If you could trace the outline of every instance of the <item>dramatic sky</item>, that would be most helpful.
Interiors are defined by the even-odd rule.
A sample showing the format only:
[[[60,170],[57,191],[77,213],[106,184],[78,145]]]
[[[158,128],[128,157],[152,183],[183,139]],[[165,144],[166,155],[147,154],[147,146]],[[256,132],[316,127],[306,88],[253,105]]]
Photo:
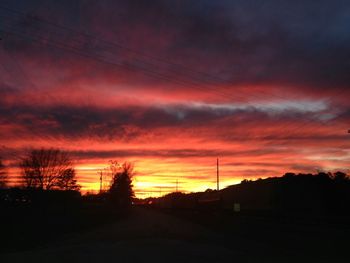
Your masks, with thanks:
[[[350,160],[350,90],[350,3],[346,0],[319,1],[205,0],[112,0],[108,1],[84,0],[42,0],[32,1],[2,0],[0,6],[0,153],[14,184],[19,173],[16,164],[19,157],[31,148],[54,147],[69,151],[75,162],[79,180],[84,190],[98,189],[99,183],[97,172],[107,166],[109,160],[134,162],[135,168],[134,186],[138,196],[145,197],[173,191],[177,180],[181,191],[197,191],[215,187],[216,169],[216,157],[220,158],[222,186],[260,177],[279,176],[286,172],[348,171]]]

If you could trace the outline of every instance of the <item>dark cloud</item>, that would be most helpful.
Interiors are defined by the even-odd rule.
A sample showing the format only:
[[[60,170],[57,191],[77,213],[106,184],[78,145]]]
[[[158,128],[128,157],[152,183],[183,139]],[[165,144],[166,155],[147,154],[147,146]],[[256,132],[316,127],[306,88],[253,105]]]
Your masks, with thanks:
[[[76,53],[90,54],[91,57],[101,59],[107,62],[121,64],[127,68],[158,75],[156,79],[161,82],[167,81],[159,76],[184,81],[211,81],[237,84],[250,83],[260,84],[265,83],[293,86],[297,85],[301,89],[335,88],[346,88],[349,82],[350,40],[349,34],[350,8],[346,1],[319,1],[315,2],[283,1],[218,1],[214,3],[210,1],[133,1],[106,1],[102,2],[88,1],[65,1],[61,2],[51,1],[38,5],[38,1],[33,1],[31,6],[27,1],[11,1],[10,7],[56,22],[89,34],[99,36],[97,41],[83,35],[77,36],[69,30],[38,21],[34,22],[28,17],[22,18],[21,24],[30,32],[38,32],[55,42],[72,45]],[[211,77],[201,74],[190,73],[188,68],[211,73]],[[163,62],[152,59],[154,57],[164,58]],[[186,67],[173,67],[174,62]],[[104,41],[121,44],[112,46]]]
[[[230,151],[224,150],[202,150],[189,149],[167,150],[161,149],[155,150],[147,149],[148,148],[136,150],[132,149],[120,149],[108,151],[95,151],[91,150],[87,151],[71,151],[72,156],[74,156],[79,159],[110,159],[130,157],[159,157],[163,158],[167,157],[188,158],[196,157],[200,158],[201,157],[205,158],[210,157],[224,156],[229,157],[238,156],[242,157],[251,156],[259,156],[284,152],[270,149],[252,150],[234,150]]]
[[[22,136],[33,136],[59,138],[92,138],[108,140],[129,140],[136,139],[148,133],[157,133],[161,129],[175,129],[172,131],[198,129],[198,134],[203,133],[204,138],[213,133],[232,139],[237,138],[244,139],[245,135],[255,132],[259,126],[263,129],[270,126],[298,124],[302,124],[301,120],[312,122],[316,125],[322,125],[323,121],[317,117],[318,112],[299,111],[291,109],[284,111],[277,111],[273,108],[262,109],[258,107],[247,107],[242,108],[234,106],[208,106],[204,105],[198,106],[189,105],[157,106],[115,106],[111,108],[103,108],[91,105],[31,105],[13,102],[9,104],[4,102],[0,107],[0,125],[13,125],[15,132],[25,132]],[[289,135],[288,139],[309,139],[309,134],[302,138],[297,135]],[[284,134],[280,134],[278,129],[272,135],[276,140],[280,136],[284,139]],[[3,89],[5,100],[7,92],[11,94],[16,91],[9,89]],[[313,138],[326,138],[328,135],[314,135]],[[216,130],[220,127],[225,127],[225,130]],[[4,134],[10,137],[11,134]]]

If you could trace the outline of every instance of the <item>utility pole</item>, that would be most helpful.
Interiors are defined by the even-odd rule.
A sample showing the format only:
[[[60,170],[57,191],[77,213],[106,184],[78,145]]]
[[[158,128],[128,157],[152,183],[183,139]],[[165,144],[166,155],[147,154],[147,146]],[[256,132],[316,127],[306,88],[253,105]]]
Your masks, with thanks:
[[[100,172],[100,195],[102,192],[102,180],[103,182],[102,174],[102,170],[100,170],[99,174]]]
[[[219,191],[219,158],[217,158],[217,191]]]

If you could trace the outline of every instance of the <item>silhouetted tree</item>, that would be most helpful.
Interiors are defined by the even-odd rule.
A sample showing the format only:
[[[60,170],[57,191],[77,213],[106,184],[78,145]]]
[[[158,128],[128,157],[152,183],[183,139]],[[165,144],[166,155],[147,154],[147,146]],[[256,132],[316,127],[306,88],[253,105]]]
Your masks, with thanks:
[[[332,174],[328,172],[329,173],[324,172],[320,172],[314,176],[317,176],[315,177],[321,180],[330,180],[332,176]]]
[[[6,188],[7,184],[7,174],[5,170],[5,166],[3,164],[1,158],[0,161],[0,188]]]
[[[112,179],[109,191],[112,202],[116,204],[121,207],[127,207],[131,205],[134,195],[132,181],[133,171],[134,167],[131,163],[125,162],[121,166],[114,163],[113,164],[114,173]],[[116,167],[120,167],[117,170]]]
[[[349,181],[349,178],[347,174],[339,171],[333,174],[333,179],[338,182]]]
[[[289,173],[285,173],[283,176],[283,177],[288,178],[292,178],[297,175],[294,174],[296,173],[287,172]]]
[[[42,149],[38,150],[33,150],[30,152],[21,160],[20,165],[23,171],[22,176],[23,181],[26,187],[31,188],[35,188],[48,190],[52,189],[67,190],[78,190],[79,186],[76,181],[75,176],[75,172],[70,158],[68,154],[58,149]]]
[[[243,179],[241,182],[241,184],[247,184],[247,183],[251,182],[251,181],[247,179]]]
[[[62,190],[78,190],[80,189],[80,185],[77,184],[76,175],[76,173],[74,169],[70,168],[70,169],[65,170],[59,178],[58,177],[57,183],[57,187]]]

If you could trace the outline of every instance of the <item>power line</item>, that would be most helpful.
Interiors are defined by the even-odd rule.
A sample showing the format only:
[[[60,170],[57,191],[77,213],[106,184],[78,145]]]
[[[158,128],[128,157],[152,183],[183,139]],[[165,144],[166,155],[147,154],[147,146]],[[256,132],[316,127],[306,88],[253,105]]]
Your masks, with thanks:
[[[49,21],[41,17],[28,15],[28,14],[4,6],[0,6],[0,8],[7,11],[18,15],[25,16],[25,18],[30,18],[37,21],[48,24],[57,28],[69,31],[76,35],[81,35],[86,37],[89,39],[93,39],[97,42],[102,42],[117,48],[122,49],[127,51],[147,58],[152,60],[173,66],[180,69],[184,69],[189,72],[198,74],[209,78],[212,80],[222,82],[226,82],[227,80],[207,73],[192,69],[181,64],[177,64],[171,61],[167,60],[163,58],[156,57],[145,53],[125,46],[115,42],[108,41],[98,38],[95,36],[87,33],[72,29],[66,26]],[[271,94],[264,91],[259,91],[262,93],[266,93],[267,95],[281,99],[285,99],[285,97],[279,96],[275,94]],[[249,94],[249,95],[254,97],[254,94]],[[193,76],[191,73],[190,77],[193,78]],[[200,81],[204,81],[201,78]]]
[[[88,58],[93,59],[97,61],[117,66],[126,68],[130,70],[140,70],[154,77],[188,87],[190,87],[207,91],[214,93],[212,90],[208,90],[208,88],[203,89],[203,88],[191,82],[175,79],[177,78],[170,78],[158,72],[142,67],[141,69],[139,65],[127,64],[121,64],[114,61],[109,61],[103,56],[98,56],[84,53],[83,49],[78,49],[73,46],[66,45],[65,43],[58,42],[53,42],[49,39],[43,39],[39,37],[25,36],[25,37],[34,39],[35,41],[45,40],[45,44],[48,44],[54,47],[75,53],[81,56],[84,56]],[[82,34],[82,33],[72,30],[67,27],[58,25],[54,23],[47,21],[37,17],[30,16],[30,18],[40,21],[54,25],[63,29]],[[306,125],[304,123],[292,130],[287,126],[283,127],[288,130],[290,135],[294,131],[298,130]],[[227,93],[219,92],[215,90],[214,92],[219,95],[227,97],[232,94]],[[96,37],[85,34],[86,37],[91,37],[98,41],[99,41]],[[127,49],[131,52],[136,52],[140,55],[142,53],[131,49]],[[239,95],[235,95],[235,99],[240,98],[246,98]],[[16,34],[23,38],[23,34],[17,32],[13,34]],[[316,120],[312,119],[313,120],[307,120],[307,122],[313,122]],[[25,15],[24,13],[17,12],[18,14]],[[178,67],[183,67],[180,65],[174,64]],[[287,137],[289,133],[285,133],[285,137]],[[10,9],[1,7],[3,9],[9,10]],[[119,48],[126,48],[119,45]],[[112,43],[114,46],[119,44]],[[106,41],[102,42],[112,44]],[[164,63],[169,63],[165,61],[161,61]],[[17,11],[11,10],[12,13]],[[249,101],[244,103],[249,104]],[[148,63],[148,62],[141,61],[141,62]],[[217,80],[219,78],[214,78]],[[141,55],[148,56],[143,54]],[[9,26],[12,27],[12,25]],[[51,43],[48,42],[51,41]]]
[[[67,30],[69,30],[76,33],[80,33],[76,31],[74,31],[66,27],[58,25],[54,23],[52,23],[37,17],[31,17],[31,18],[39,21],[43,21],[47,23],[49,23],[58,27],[63,28]],[[13,10],[10,11],[18,14],[25,15],[22,13],[20,13]],[[127,49],[130,51],[137,52],[137,54],[140,54],[142,52],[133,51],[135,50]],[[85,34],[84,35],[86,36],[94,38],[95,37]],[[224,94],[221,92],[222,95],[226,96],[232,94]],[[192,83],[182,83],[185,84],[194,84]],[[176,65],[177,67],[181,67],[180,65]],[[123,46],[119,45],[118,45],[119,48]],[[169,81],[174,81],[174,79],[170,79],[171,80]],[[4,9],[9,10],[8,8],[4,8]],[[162,62],[166,63],[163,59]],[[235,97],[241,97],[236,95]],[[215,79],[218,80],[217,76]],[[251,96],[252,96],[252,94],[248,94]],[[257,97],[255,96],[253,95],[253,97]],[[174,65],[174,63],[171,64]],[[209,75],[207,74],[206,74],[207,76]],[[163,76],[162,76],[163,78],[165,77]],[[168,79],[166,79],[166,80],[170,80]],[[98,41],[96,38],[95,39]],[[104,42],[106,42],[105,40]],[[115,45],[117,45],[116,43]],[[125,48],[124,46],[123,48]],[[186,69],[188,69],[187,67]],[[242,92],[241,90],[240,92]],[[281,98],[280,96],[279,98]],[[159,78],[159,75],[158,76]]]
[[[101,62],[104,63],[110,64],[114,66],[118,66],[125,67],[125,65],[117,64],[113,62],[106,61],[105,62],[104,57],[97,57],[90,54],[82,53],[81,50],[75,48],[70,46],[64,45],[62,43],[56,44],[58,43],[51,43],[47,41],[46,40],[45,44],[48,44],[54,47],[75,53],[81,56],[84,56]],[[298,130],[303,127],[305,127],[306,122],[307,121],[301,120],[305,122],[300,125],[293,130],[289,130],[289,135],[294,131]],[[32,39],[40,42],[42,39],[31,37]],[[155,75],[156,79],[157,78],[159,77],[164,79],[163,75]],[[16,34],[22,37],[24,36],[19,33],[15,32],[14,34]],[[174,80],[172,79],[164,78],[167,80],[174,82]],[[187,83],[180,83],[182,82],[176,84],[184,85],[189,86],[185,84]],[[285,138],[289,137],[288,136],[288,133],[285,133]],[[224,95],[226,94],[222,94],[218,93],[218,95]],[[155,72],[150,72],[153,73],[158,74]],[[314,120],[311,121],[314,122]],[[263,140],[266,141],[266,139]]]
[[[58,43],[45,41],[45,44],[48,44],[54,47],[75,53],[81,56],[84,56],[101,62],[110,64],[115,66],[124,67],[128,67],[128,65],[130,70],[130,65],[120,64],[105,60],[104,57],[97,57],[90,54],[87,54],[76,48],[62,43]],[[157,78],[161,78],[182,85],[187,85],[189,83],[179,82],[175,79],[170,79],[153,71],[145,69],[140,69],[143,70],[147,70],[147,73],[152,75]],[[36,41],[40,41],[43,40],[39,38],[32,35],[33,36],[24,36]],[[15,32],[12,32],[13,34],[18,35],[23,38],[23,34]],[[218,93],[218,95],[223,95],[225,96],[227,94]],[[194,86],[198,89],[200,87]],[[191,87],[193,87],[192,83],[191,85],[190,83]]]
[[[97,42],[102,42],[128,51],[139,55],[145,57],[167,64],[191,71],[191,73],[195,72],[204,76],[208,77],[209,76],[216,81],[225,82],[226,80],[201,72],[190,69],[182,65],[175,64],[172,62],[167,61],[163,59],[157,58],[136,50],[126,47],[114,42],[109,42],[104,40],[98,39],[95,36],[80,32],[58,24],[49,21],[36,16],[29,16],[21,12],[5,7],[0,7],[9,12],[22,16],[26,15],[26,18],[30,18],[34,20],[48,24],[61,29],[67,30],[75,34],[79,34],[89,38],[89,39],[93,39]],[[278,96],[274,94],[269,94],[270,97],[277,97],[280,99],[285,99],[284,97]],[[178,82],[178,80],[171,75],[171,79],[165,79],[169,81],[174,82],[174,80]],[[235,99],[240,98],[246,98],[239,95],[235,94]],[[211,87],[206,87],[206,91],[208,91],[208,88],[212,91],[217,92],[214,88],[214,91]],[[221,95],[226,97],[232,95],[228,93],[224,95],[221,91]],[[260,98],[253,94],[249,94],[250,97]],[[205,79],[201,78],[200,81],[208,84]],[[154,66],[154,64],[148,62],[143,61],[141,62],[149,64]],[[189,82],[181,84],[193,85],[193,83],[187,83]],[[240,93],[245,93],[241,89]],[[181,71],[182,74],[187,71]],[[193,78],[193,74],[191,74],[191,78]],[[249,101],[245,103],[250,104]],[[171,74],[175,73],[170,71]],[[164,79],[164,75],[162,78]],[[259,91],[264,92],[265,91]],[[208,83],[211,84],[213,83]],[[197,88],[199,87],[194,87]]]

